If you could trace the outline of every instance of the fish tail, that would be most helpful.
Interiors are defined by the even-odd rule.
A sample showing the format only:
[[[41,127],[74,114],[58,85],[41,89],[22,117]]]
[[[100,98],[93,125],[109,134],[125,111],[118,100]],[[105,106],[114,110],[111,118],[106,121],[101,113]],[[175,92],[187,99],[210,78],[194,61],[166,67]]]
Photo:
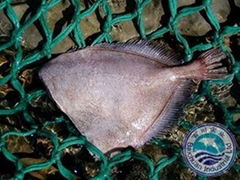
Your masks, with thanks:
[[[222,60],[226,58],[226,56],[224,52],[219,48],[214,48],[210,50],[205,52],[202,54],[194,61],[188,65],[192,71],[192,78],[194,79],[207,80],[211,80],[215,79],[224,78],[227,74],[228,76],[228,68],[223,64]]]

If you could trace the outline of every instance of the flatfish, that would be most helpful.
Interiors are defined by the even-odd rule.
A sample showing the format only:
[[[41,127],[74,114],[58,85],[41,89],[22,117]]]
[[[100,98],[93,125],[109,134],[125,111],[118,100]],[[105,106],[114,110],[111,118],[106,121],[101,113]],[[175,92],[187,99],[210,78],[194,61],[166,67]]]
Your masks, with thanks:
[[[60,55],[43,66],[39,72],[40,77],[46,86],[50,94],[60,108],[71,120],[77,128],[88,140],[105,153],[129,146],[138,147],[149,141],[152,137],[166,133],[168,128],[180,117],[184,104],[189,101],[192,93],[191,90],[194,84],[192,80],[207,80],[221,78],[228,74],[227,68],[222,65],[222,60],[227,57],[220,49],[214,48],[205,52],[193,61],[189,63],[184,63],[181,57],[175,52],[171,50],[167,50],[164,45],[159,45],[155,42],[141,40],[124,43],[104,43],[88,47],[81,50]]]

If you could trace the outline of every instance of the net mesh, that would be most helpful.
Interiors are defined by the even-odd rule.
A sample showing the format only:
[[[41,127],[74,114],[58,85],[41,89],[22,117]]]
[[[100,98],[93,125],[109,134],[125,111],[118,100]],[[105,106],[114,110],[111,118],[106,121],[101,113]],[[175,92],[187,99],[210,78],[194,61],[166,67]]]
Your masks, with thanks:
[[[83,34],[80,24],[83,19],[94,13],[101,6],[104,17],[100,31],[91,43],[96,44],[102,42],[113,42],[111,34],[112,28],[119,23],[126,21],[135,21],[138,33],[142,39],[155,39],[163,37],[165,34],[170,33],[176,38],[178,44],[183,46],[185,54],[185,61],[190,61],[195,53],[200,52],[218,46],[224,51],[231,61],[231,73],[228,77],[219,80],[202,82],[195,97],[189,104],[197,104],[203,97],[207,100],[217,112],[221,113],[224,121],[222,123],[234,133],[236,137],[240,134],[240,129],[234,119],[240,112],[240,108],[236,106],[229,108],[213,93],[212,86],[217,85],[227,86],[231,84],[235,86],[239,85],[240,81],[240,64],[226,44],[226,38],[232,37],[240,33],[240,26],[237,24],[220,24],[212,9],[212,0],[203,0],[196,4],[179,9],[177,0],[170,0],[166,1],[167,6],[169,13],[169,17],[166,24],[153,32],[147,34],[143,19],[143,11],[152,0],[136,0],[133,11],[120,14],[113,14],[111,6],[107,0],[97,0],[90,3],[89,7],[83,10],[81,8],[81,4],[79,0],[68,0],[73,10],[68,24],[55,36],[48,23],[47,15],[50,10],[63,1],[59,0],[52,0],[30,1],[30,3],[36,3],[35,11],[29,17],[22,21],[13,6],[16,1],[10,0],[0,0],[0,7],[12,25],[11,34],[9,38],[1,37],[0,51],[5,54],[10,51],[11,59],[8,66],[4,68],[9,70],[1,72],[0,84],[2,89],[7,86],[11,88],[5,97],[2,93],[1,96],[1,101],[8,102],[14,102],[11,107],[1,105],[0,114],[1,124],[7,123],[7,128],[1,128],[0,144],[1,156],[1,167],[5,166],[4,162],[11,162],[13,165],[5,165],[11,169],[12,174],[7,177],[15,179],[22,179],[30,174],[53,166],[58,171],[60,176],[69,179],[74,179],[77,177],[74,170],[64,163],[63,155],[66,150],[71,147],[77,148],[82,147],[86,148],[98,160],[91,166],[97,166],[96,172],[88,178],[99,179],[111,179],[114,168],[119,165],[132,160],[143,163],[147,168],[146,178],[153,179],[158,179],[160,172],[175,162],[181,162],[181,147],[167,141],[157,138],[152,141],[159,149],[166,149],[172,153],[160,158],[155,162],[145,154],[129,149],[110,158],[107,157],[94,146],[86,140],[84,136],[73,134],[74,129],[68,119],[59,112],[53,115],[51,113],[46,115],[48,120],[40,121],[32,111],[31,106],[38,106],[33,102],[47,96],[42,86],[38,87],[33,90],[28,88],[21,79],[21,75],[30,67],[37,68],[48,59],[52,58],[52,52],[53,48],[63,41],[66,37],[71,36],[78,48],[83,48],[89,44]],[[178,25],[182,18],[199,12],[204,13],[207,21],[212,27],[210,38],[207,42],[190,45],[188,39],[179,32]],[[12,150],[9,144],[13,143],[14,138],[23,143],[26,141],[32,146],[37,145],[36,140],[44,139],[42,146],[51,148],[41,153],[48,153],[48,157],[30,164],[19,154],[21,150]],[[36,23],[41,30],[42,42],[38,48],[32,51],[26,51],[22,45],[22,38],[24,33],[29,27]],[[65,124],[70,135],[59,137],[50,127],[56,126],[63,123]],[[179,122],[179,127],[188,130],[195,124],[183,118]],[[240,165],[236,162],[232,168],[238,172],[240,169]],[[1,55],[1,70],[3,71],[4,58]],[[47,106],[43,102],[41,106]],[[236,151],[239,156],[240,151]],[[202,176],[197,178],[204,179]]]

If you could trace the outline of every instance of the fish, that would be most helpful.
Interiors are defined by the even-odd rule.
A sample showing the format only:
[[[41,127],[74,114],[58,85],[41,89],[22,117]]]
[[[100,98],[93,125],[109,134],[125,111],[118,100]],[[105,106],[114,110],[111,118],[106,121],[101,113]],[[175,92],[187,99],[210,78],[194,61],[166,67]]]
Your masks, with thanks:
[[[50,95],[60,109],[66,114],[76,127],[80,133],[86,137],[88,141],[94,145],[104,153],[117,151],[129,147],[138,148],[150,141],[153,137],[166,134],[168,130],[180,117],[183,111],[185,105],[192,97],[195,81],[209,80],[223,78],[228,74],[228,68],[223,65],[222,60],[226,59],[225,53],[219,48],[213,48],[204,52],[191,62],[185,63],[182,57],[176,51],[168,49],[165,44],[160,44],[155,41],[141,40],[136,40],[128,42],[103,43],[60,55],[45,64],[39,71],[39,76],[45,85]]]

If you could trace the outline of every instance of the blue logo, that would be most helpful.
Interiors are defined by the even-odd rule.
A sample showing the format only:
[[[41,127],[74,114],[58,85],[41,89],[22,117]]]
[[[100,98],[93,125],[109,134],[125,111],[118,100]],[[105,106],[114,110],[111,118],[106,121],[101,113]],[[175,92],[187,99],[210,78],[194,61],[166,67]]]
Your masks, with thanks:
[[[183,158],[188,167],[192,169],[196,173],[201,176],[218,176],[226,172],[233,164],[236,158],[236,142],[234,136],[223,126],[217,123],[207,123],[196,127],[191,130],[188,135],[185,139],[183,145],[183,153],[182,151]]]

